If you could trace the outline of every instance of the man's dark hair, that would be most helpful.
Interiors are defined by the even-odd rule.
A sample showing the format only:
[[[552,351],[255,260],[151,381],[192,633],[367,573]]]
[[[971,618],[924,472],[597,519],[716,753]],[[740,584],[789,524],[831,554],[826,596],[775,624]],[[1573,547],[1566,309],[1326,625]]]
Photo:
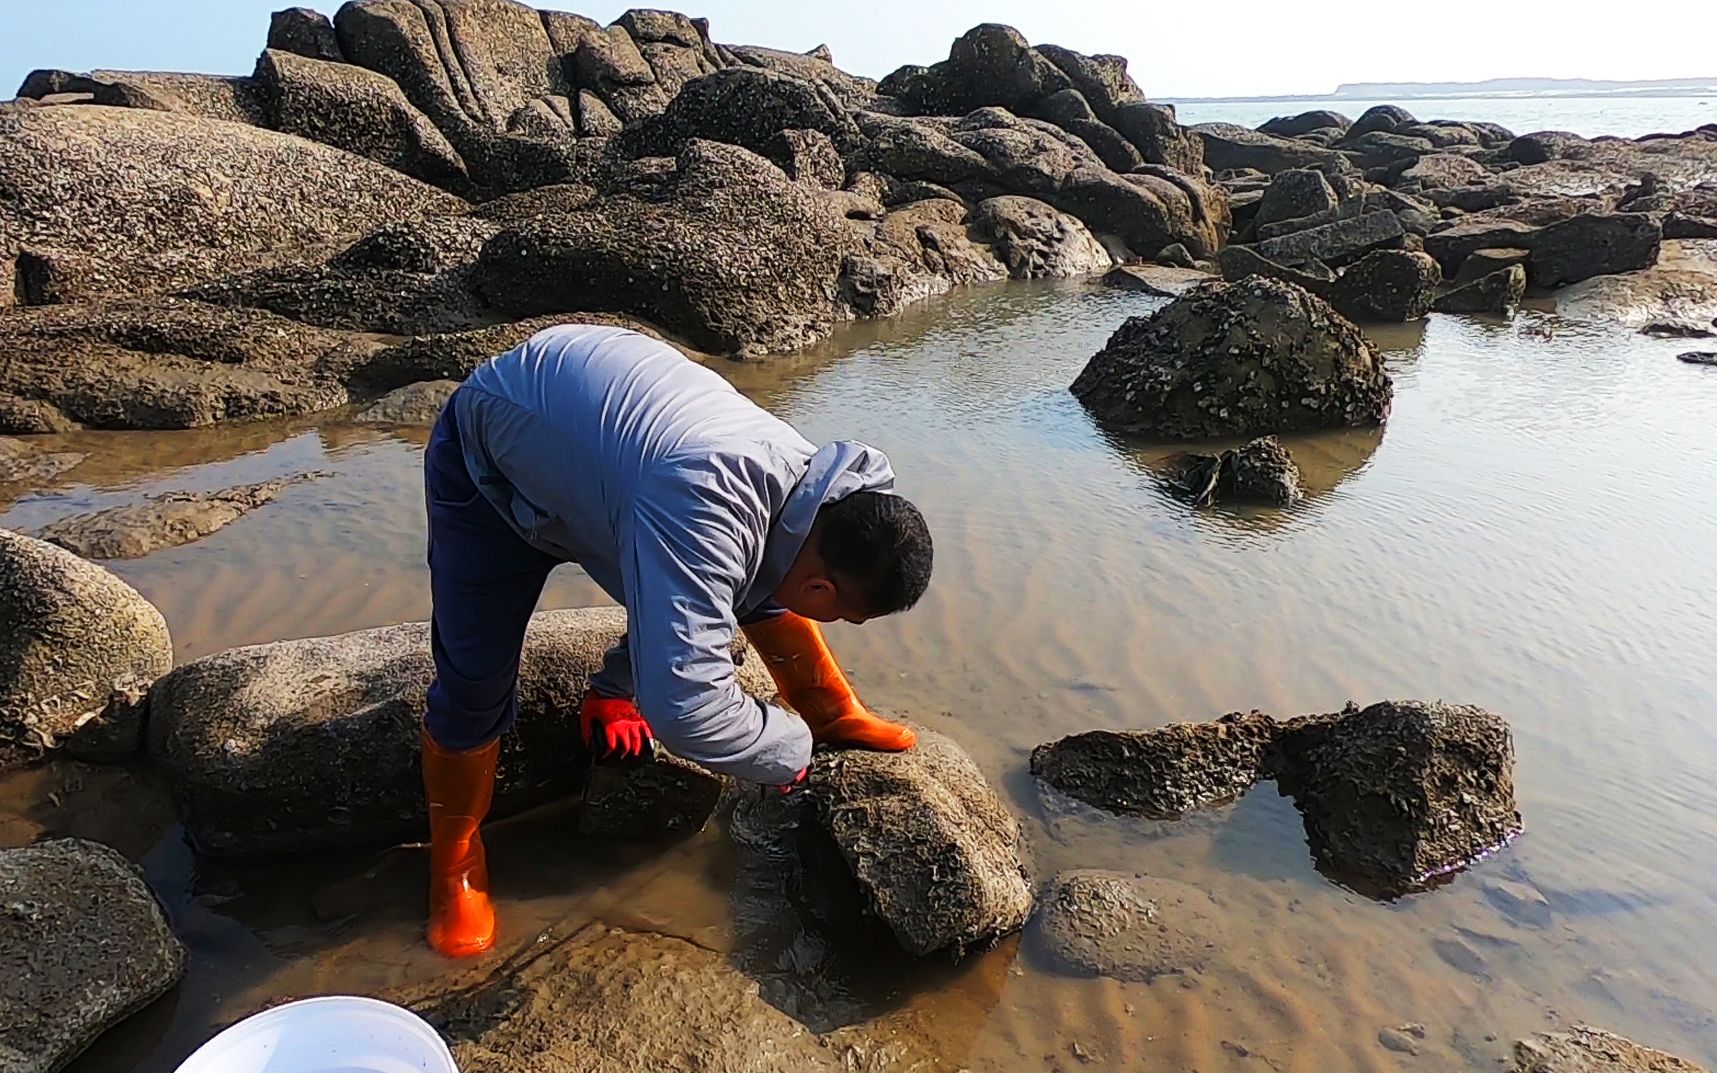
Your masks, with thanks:
[[[819,514],[820,532],[817,552],[827,568],[840,579],[858,585],[858,600],[871,615],[880,616],[907,610],[917,603],[928,586],[933,564],[933,543],[925,520],[912,502],[895,495],[862,490],[823,507]]]

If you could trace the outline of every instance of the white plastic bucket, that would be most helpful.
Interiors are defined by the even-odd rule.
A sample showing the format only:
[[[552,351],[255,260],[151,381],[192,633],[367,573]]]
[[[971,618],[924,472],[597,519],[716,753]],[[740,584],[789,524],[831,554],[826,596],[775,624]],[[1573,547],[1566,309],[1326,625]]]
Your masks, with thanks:
[[[178,1067],[177,1073],[459,1073],[448,1048],[437,1032],[419,1017],[396,1005],[370,998],[350,996],[324,996],[295,1001],[257,1014],[229,1027],[204,1044]]]

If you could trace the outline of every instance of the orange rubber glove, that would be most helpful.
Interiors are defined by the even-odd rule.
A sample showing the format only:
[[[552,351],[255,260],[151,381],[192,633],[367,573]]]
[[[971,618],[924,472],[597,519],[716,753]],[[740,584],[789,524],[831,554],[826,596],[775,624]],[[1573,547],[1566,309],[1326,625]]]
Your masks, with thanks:
[[[583,698],[580,709],[580,728],[585,745],[603,759],[633,759],[644,756],[649,750],[653,735],[632,699],[605,697],[588,690]]]
[[[879,718],[863,707],[832,655],[816,622],[791,613],[743,627],[744,633],[762,657],[784,700],[807,722],[816,743],[897,752],[913,748],[917,736],[909,727]]]
[[[422,765],[431,836],[428,941],[435,950],[449,957],[474,956],[492,948],[496,927],[480,825],[491,805],[499,746],[498,740],[472,751],[456,752],[439,747],[425,728],[421,733]]]

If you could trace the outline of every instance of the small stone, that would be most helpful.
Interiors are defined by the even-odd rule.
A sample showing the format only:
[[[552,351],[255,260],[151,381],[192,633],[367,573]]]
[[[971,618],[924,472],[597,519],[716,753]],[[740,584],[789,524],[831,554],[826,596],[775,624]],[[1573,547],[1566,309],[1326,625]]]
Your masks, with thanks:
[[[1678,360],[1689,364],[1709,366],[1717,366],[1717,352],[1708,352],[1685,352],[1678,355]]]
[[[1484,977],[1488,975],[1486,964],[1482,956],[1465,942],[1457,939],[1439,939],[1433,941],[1432,946],[1438,957],[1448,965],[1466,974],[1477,977]]]
[[[1378,1041],[1385,1049],[1398,1053],[1410,1055],[1418,1055],[1418,1048],[1413,1038],[1396,1028],[1384,1028],[1378,1034]]]

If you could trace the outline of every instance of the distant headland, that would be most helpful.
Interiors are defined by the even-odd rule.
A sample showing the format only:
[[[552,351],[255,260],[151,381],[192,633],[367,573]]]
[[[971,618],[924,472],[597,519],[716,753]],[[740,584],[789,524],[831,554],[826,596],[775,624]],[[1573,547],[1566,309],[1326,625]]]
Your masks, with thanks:
[[[1514,77],[1465,82],[1343,83],[1328,95],[1313,94],[1211,97],[1204,98],[1172,97],[1179,101],[1217,102],[1228,101],[1296,101],[1342,99],[1369,100],[1403,100],[1482,96],[1697,96],[1717,93],[1717,75],[1702,77],[1632,81]]]

